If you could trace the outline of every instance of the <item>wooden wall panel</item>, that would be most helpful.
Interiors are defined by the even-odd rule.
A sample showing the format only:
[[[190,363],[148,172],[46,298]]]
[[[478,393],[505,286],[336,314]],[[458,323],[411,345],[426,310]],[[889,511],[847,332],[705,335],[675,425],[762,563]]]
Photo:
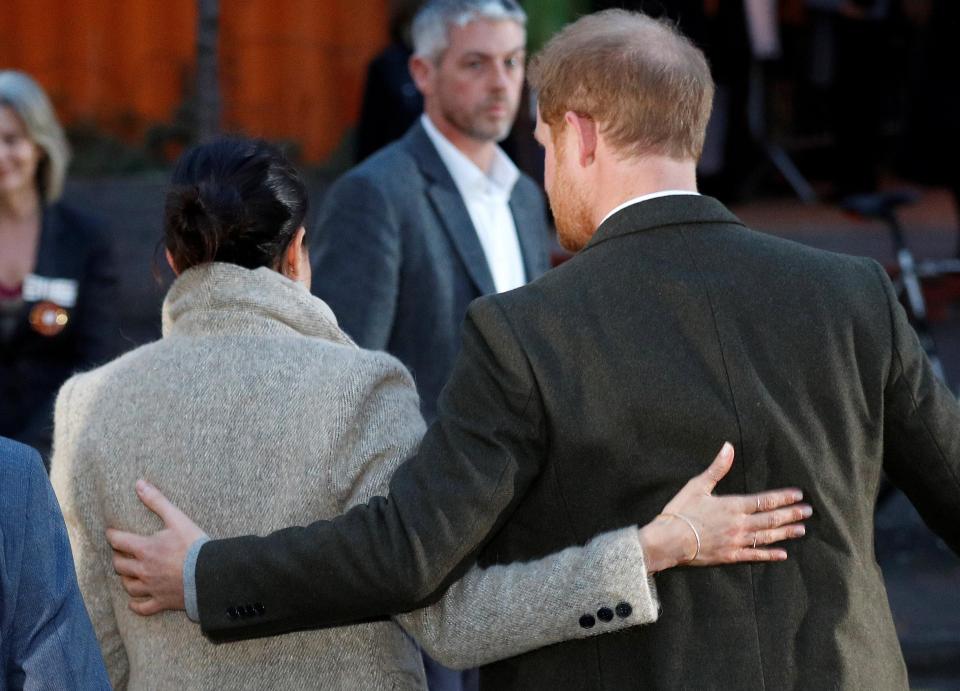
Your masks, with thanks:
[[[0,5],[0,26],[4,27],[0,45],[0,65],[28,71],[48,89],[62,119],[67,122],[90,122],[122,136],[137,137],[151,123],[167,121],[182,98],[192,69],[195,24],[193,0],[113,0],[4,0]]]
[[[366,65],[387,41],[386,0],[284,0],[223,0],[221,58],[225,125],[228,129],[299,142],[307,160],[319,160],[329,154],[358,114]]]
[[[194,0],[0,0],[0,68],[17,68],[31,73],[50,93],[62,119],[67,123],[88,122],[135,142],[151,124],[169,122],[190,89],[194,72],[196,13]],[[366,64],[387,41],[387,0],[221,0],[221,81],[224,100],[224,125],[228,130],[299,142],[306,159],[319,162],[331,152],[357,116]]]

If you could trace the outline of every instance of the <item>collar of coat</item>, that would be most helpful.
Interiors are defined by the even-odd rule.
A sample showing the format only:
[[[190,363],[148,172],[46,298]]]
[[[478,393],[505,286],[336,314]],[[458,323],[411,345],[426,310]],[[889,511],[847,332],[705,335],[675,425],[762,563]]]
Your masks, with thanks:
[[[741,221],[719,201],[711,197],[696,195],[672,195],[651,199],[628,206],[609,216],[599,227],[583,251],[609,240],[626,235],[677,225],[716,224],[729,224],[744,225]]]
[[[258,335],[300,335],[319,338],[352,346],[353,342],[338,326],[332,310],[321,300],[313,295],[302,285],[267,267],[250,270],[234,264],[214,262],[200,265],[183,272],[172,285],[164,301],[162,313],[163,337],[237,334]]]

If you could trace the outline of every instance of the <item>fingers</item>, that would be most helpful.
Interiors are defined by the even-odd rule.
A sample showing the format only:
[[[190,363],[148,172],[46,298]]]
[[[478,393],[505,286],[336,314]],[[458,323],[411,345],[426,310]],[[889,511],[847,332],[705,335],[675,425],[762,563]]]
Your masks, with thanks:
[[[748,562],[775,562],[784,561],[788,558],[785,550],[779,548],[769,549],[764,549],[745,547],[734,553],[732,560],[733,563]]]
[[[121,552],[129,555],[138,556],[141,554],[146,544],[146,538],[137,534],[113,529],[106,529],[106,538],[115,552]]]
[[[750,531],[757,531],[775,528],[804,520],[812,515],[813,511],[812,506],[805,504],[796,504],[789,507],[750,515],[745,518],[745,528]]]
[[[164,609],[159,602],[152,598],[149,597],[145,598],[131,598],[128,607],[134,612],[142,616],[151,616],[163,611]]]
[[[173,504],[155,487],[151,484],[143,480],[138,480],[136,484],[136,490],[138,497],[144,505],[157,515],[168,526],[186,518],[186,516]]]
[[[749,547],[763,546],[781,542],[785,540],[799,538],[805,536],[805,527],[801,524],[794,524],[774,529],[762,530],[753,533],[752,541],[756,542]]]
[[[137,559],[118,552],[114,552],[112,561],[114,569],[118,575],[138,579],[144,578],[145,572],[142,562]]]
[[[148,597],[151,595],[150,591],[144,583],[137,578],[133,578],[126,576],[121,576],[121,582],[124,589],[132,598],[138,598],[143,599]]]
[[[740,497],[742,504],[741,510],[745,513],[752,514],[766,512],[799,502],[803,497],[802,491],[797,488],[786,488]]]
[[[732,466],[734,457],[734,451],[733,447],[729,442],[725,442],[720,451],[711,464],[706,470],[697,477],[701,484],[706,494],[711,494],[717,485],[726,475]]]

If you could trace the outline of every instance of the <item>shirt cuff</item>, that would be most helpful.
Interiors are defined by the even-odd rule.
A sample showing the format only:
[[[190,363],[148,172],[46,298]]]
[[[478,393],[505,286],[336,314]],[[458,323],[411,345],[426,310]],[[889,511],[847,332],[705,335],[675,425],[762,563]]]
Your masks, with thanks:
[[[186,613],[189,619],[196,623],[200,621],[196,585],[196,565],[200,550],[204,544],[210,541],[209,536],[204,535],[193,542],[188,551],[183,566],[183,581],[184,601]]]

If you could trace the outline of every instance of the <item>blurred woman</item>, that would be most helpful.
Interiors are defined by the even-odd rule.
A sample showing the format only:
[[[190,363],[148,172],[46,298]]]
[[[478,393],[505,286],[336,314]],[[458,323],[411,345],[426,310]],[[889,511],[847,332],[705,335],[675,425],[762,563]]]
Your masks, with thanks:
[[[72,373],[113,357],[119,328],[115,270],[111,246],[95,221],[59,202],[70,154],[68,145],[45,92],[28,76],[17,71],[0,71],[0,434],[37,448],[48,464],[54,396],[61,385]]]
[[[683,520],[660,519],[639,530],[633,525],[535,562],[472,570],[435,605],[386,621],[215,646],[204,638],[199,627],[173,612],[146,619],[131,613],[104,534],[107,526],[144,533],[158,527],[132,490],[138,478],[148,478],[215,535],[262,533],[335,515],[386,491],[392,471],[415,449],[425,429],[411,375],[387,353],[361,350],[341,331],[327,305],[309,293],[310,267],[305,239],[306,191],[295,171],[273,148],[261,142],[226,138],[191,149],[178,164],[166,202],[165,235],[168,262],[178,275],[163,306],[163,340],[139,348],[105,366],[68,380],[58,397],[52,480],[62,503],[76,556],[78,576],[114,686],[122,688],[260,689],[264,688],[423,689],[426,681],[419,655],[404,628],[443,664],[470,667],[563,640],[608,632],[656,619],[658,605],[647,573],[694,559],[698,565],[731,560],[733,527],[743,524],[743,498],[711,498],[708,491],[686,488],[668,507]],[[766,531],[771,514],[755,515],[758,545],[796,534],[797,526]],[[608,605],[618,609],[597,626],[583,627],[577,617]],[[263,603],[251,602],[232,609],[228,616],[254,619],[264,612]]]

